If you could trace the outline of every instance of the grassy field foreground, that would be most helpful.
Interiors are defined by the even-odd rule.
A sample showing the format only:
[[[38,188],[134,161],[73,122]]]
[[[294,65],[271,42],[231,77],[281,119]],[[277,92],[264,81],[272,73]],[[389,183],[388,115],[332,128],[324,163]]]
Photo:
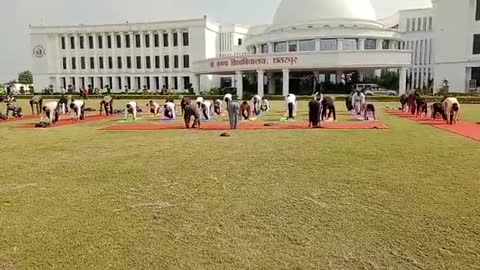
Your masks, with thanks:
[[[479,176],[480,144],[476,141],[407,120],[381,114],[381,120],[392,128],[388,130],[290,130],[230,132],[231,138],[220,138],[218,132],[195,131],[129,132],[104,132],[97,129],[117,122],[109,120],[51,129],[29,130],[16,128],[17,123],[0,123],[1,174],[0,183],[0,269],[450,269],[480,269],[480,191]],[[468,105],[463,108],[462,119],[480,122],[480,105]],[[282,103],[275,103],[273,112],[257,121],[275,120],[281,117]],[[376,108],[396,105],[379,103]],[[348,116],[342,114],[341,121],[349,121]],[[90,101],[90,105],[96,108],[98,101]],[[307,113],[302,102],[302,118]]]

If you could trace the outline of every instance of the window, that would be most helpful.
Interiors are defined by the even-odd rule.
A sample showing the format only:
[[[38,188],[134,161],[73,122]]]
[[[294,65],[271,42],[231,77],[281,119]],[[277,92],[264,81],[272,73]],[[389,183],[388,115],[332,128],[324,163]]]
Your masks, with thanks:
[[[183,35],[183,46],[189,46],[189,34],[188,32],[184,32]]]
[[[103,48],[103,37],[102,36],[98,36],[98,48],[101,49]]]
[[[190,68],[190,62],[189,55],[183,55],[183,67],[186,68]]]
[[[179,66],[179,56],[178,55],[174,55],[174,68],[178,68]]]
[[[421,31],[421,24],[422,18],[418,18],[417,20],[418,22],[417,31]]]
[[[476,54],[480,54],[480,34],[475,34],[473,40],[473,54],[478,55]]]
[[[113,57],[108,57],[108,67],[109,69],[113,69]]]
[[[88,38],[89,42],[89,49],[94,49],[94,41],[93,36],[89,36]]]
[[[159,34],[154,34],[154,47],[158,48],[159,46]]]
[[[344,39],[343,42],[343,50],[349,51],[353,50],[357,50],[358,46],[357,39]]]
[[[190,78],[189,76],[184,76],[183,79],[184,84],[183,84],[185,89],[189,89],[191,87]],[[184,90],[183,88],[182,90]]]
[[[118,69],[122,69],[123,68],[122,65],[122,57],[117,57],[117,67]]]
[[[70,47],[71,49],[75,49],[75,38],[74,37],[70,37]]]
[[[142,68],[141,57],[142,56],[137,56],[136,59],[136,67],[137,69],[141,69]]]
[[[268,53],[268,44],[262,44],[261,47],[261,53]]]
[[[480,21],[480,0],[476,0],[476,21]]]
[[[150,48],[150,34],[147,33],[145,36],[145,46],[146,48]]]
[[[66,47],[65,37],[61,37],[61,47],[63,51],[64,49],[65,51]]]
[[[80,58],[81,62],[81,69],[86,69],[85,57],[82,57]]]
[[[94,57],[90,57],[90,69],[95,69],[95,58]]]
[[[288,47],[288,51],[291,52],[296,52],[297,50],[297,41],[290,41]]]
[[[141,46],[141,38],[140,34],[136,34],[135,36],[135,40],[136,48],[140,48]]]
[[[73,57],[71,59],[71,64],[72,70],[75,70],[76,68],[76,59],[77,58]]]
[[[178,33],[174,32],[176,33],[173,33],[173,46],[176,47],[178,46]]]
[[[299,43],[299,51],[315,51],[315,40],[300,40]]]
[[[376,40],[374,39],[366,39],[365,41],[365,45],[364,49],[367,50],[375,50],[376,48]]]
[[[126,60],[127,69],[131,69],[132,67],[132,63],[131,58],[132,57],[128,56],[127,55]]]
[[[67,59],[68,58],[64,57],[62,59],[62,64],[63,70],[66,70],[67,68]]]
[[[410,31],[411,19],[409,18],[407,18],[406,28],[406,32],[409,32]]]
[[[112,48],[112,36],[108,35],[107,38],[107,48],[110,49]]]
[[[243,41],[240,37],[238,40],[238,46],[241,46],[243,42]]]
[[[85,37],[81,36],[79,38],[79,47],[80,49],[84,49],[84,38]]]
[[[160,69],[160,56],[155,56],[155,69]]]
[[[274,44],[274,52],[286,52],[287,50],[287,46],[286,42],[277,42],[275,43]]]
[[[382,43],[382,49],[386,50],[390,48],[390,41],[388,40],[383,40]]]
[[[121,36],[120,35],[116,35],[116,48],[121,48]]]
[[[104,69],[104,58],[103,57],[99,57],[99,69]]]
[[[151,69],[151,57],[150,56],[146,56],[146,67],[147,69]]]
[[[337,50],[337,40],[335,39],[321,39],[320,42],[320,50]]]
[[[169,69],[169,57],[170,56],[166,55],[164,57],[164,67],[165,69]]]
[[[164,33],[163,36],[163,41],[164,47],[168,47],[169,45],[168,37],[168,33]]]

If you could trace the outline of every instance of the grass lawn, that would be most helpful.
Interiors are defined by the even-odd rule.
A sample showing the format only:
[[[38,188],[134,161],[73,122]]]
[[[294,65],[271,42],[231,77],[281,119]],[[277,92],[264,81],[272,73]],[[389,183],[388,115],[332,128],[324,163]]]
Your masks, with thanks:
[[[480,269],[480,143],[442,130],[381,113],[380,119],[392,128],[388,130],[279,130],[230,132],[231,138],[221,138],[216,131],[105,132],[96,129],[118,122],[108,120],[50,129],[17,129],[18,122],[0,123],[1,154],[0,205],[0,269],[300,269]],[[480,105],[465,105],[461,118],[480,123]],[[257,121],[279,120],[284,104],[276,102],[273,112]],[[301,103],[302,119],[306,114],[306,103]],[[385,107],[399,105],[379,103],[377,109]],[[88,101],[91,107],[98,108],[98,101]],[[347,115],[341,115],[341,121],[351,121]],[[338,104],[339,111],[344,111],[344,105]],[[117,101],[116,107],[123,105],[124,101]]]

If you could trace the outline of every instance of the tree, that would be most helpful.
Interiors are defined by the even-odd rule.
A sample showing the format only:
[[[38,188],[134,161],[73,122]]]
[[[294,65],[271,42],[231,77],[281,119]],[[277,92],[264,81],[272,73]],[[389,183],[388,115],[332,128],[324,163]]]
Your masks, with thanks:
[[[22,84],[33,84],[33,77],[31,72],[27,70],[28,71],[26,71],[19,73],[18,80],[19,83]]]
[[[398,90],[399,88],[399,76],[398,72],[385,70],[386,71],[382,71],[381,76],[377,78],[376,82],[378,85],[387,89],[394,90]]]

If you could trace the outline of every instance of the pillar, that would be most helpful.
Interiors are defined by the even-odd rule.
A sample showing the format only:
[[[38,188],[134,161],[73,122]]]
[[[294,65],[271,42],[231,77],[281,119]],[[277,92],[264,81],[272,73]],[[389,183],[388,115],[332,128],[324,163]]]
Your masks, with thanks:
[[[185,89],[183,78],[182,76],[178,76],[177,79],[177,83],[178,87],[177,87],[178,89],[176,90],[183,92]]]
[[[384,49],[382,47],[383,43],[383,39],[377,39],[376,42],[376,50],[380,50]]]
[[[284,69],[283,71],[282,69],[283,75],[283,85],[282,92],[284,97],[287,97],[289,93],[290,89],[289,89],[290,71],[288,69]]]
[[[57,76],[56,79],[56,83],[55,87],[54,87],[56,91],[53,92],[59,92],[62,86],[61,81],[61,77]]]
[[[366,39],[364,38],[360,38],[359,41],[358,46],[358,50],[362,51],[365,50],[365,43]]]
[[[407,76],[407,69],[405,68],[400,68],[399,81],[399,95],[401,95],[406,94],[406,90]]]
[[[196,95],[199,95],[200,93],[200,87],[201,79],[200,74],[196,74],[195,77],[193,85],[194,89]]]
[[[342,38],[338,38],[337,41],[337,50],[342,51],[343,49],[343,45],[344,39]]]
[[[343,82],[343,71],[341,70],[337,70],[336,73],[336,83],[339,84]]]
[[[243,72],[241,71],[237,71],[236,74],[235,84],[237,92],[237,95],[238,99],[242,99],[243,97]]]
[[[264,96],[264,71],[262,70],[257,70],[257,90],[258,88],[257,94],[262,97]]]
[[[273,72],[269,72],[271,73],[268,73],[269,82],[268,83],[268,94],[270,95],[274,95],[275,93],[276,88],[275,81],[274,73]]]

